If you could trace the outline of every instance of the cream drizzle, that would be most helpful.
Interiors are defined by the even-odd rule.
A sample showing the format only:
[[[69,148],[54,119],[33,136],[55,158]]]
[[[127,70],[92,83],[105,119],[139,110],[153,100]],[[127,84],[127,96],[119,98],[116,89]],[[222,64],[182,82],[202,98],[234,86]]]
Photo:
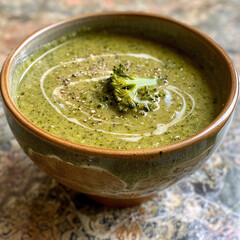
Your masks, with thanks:
[[[44,73],[40,79],[40,86],[44,97],[55,110],[61,115],[69,121],[73,123],[77,124],[87,129],[94,131],[96,130],[107,134],[123,136],[119,139],[128,141],[132,141],[134,142],[139,141],[142,137],[147,136],[156,135],[160,135],[167,131],[168,128],[181,121],[192,112],[195,106],[195,102],[193,97],[188,93],[176,87],[169,85],[165,86],[161,86],[158,88],[163,88],[166,94],[166,96],[164,100],[168,108],[173,103],[170,91],[174,92],[182,98],[183,104],[182,108],[178,113],[176,110],[176,117],[170,122],[166,124],[158,123],[156,131],[139,134],[111,132],[100,129],[95,129],[87,126],[81,123],[75,118],[70,118],[64,114],[62,112],[49,98],[46,93],[44,87],[44,81],[48,74],[57,68],[63,65],[66,65],[73,62],[80,62],[85,61],[89,59],[93,59],[97,58],[106,57],[129,56],[138,58],[151,59],[158,62],[162,64],[162,61],[154,57],[147,54],[142,53],[138,54],[128,53],[122,54],[111,54],[95,55],[91,55],[85,58],[78,58],[75,60],[59,64],[49,69]],[[79,80],[78,82],[70,82],[69,85],[74,85],[80,82],[85,81],[87,82],[103,80],[109,78],[110,75],[105,75],[99,77]],[[192,103],[192,107],[189,113],[184,116],[186,109],[186,102],[184,96],[180,92],[184,93],[191,99]],[[27,70],[34,64],[44,56],[60,47],[60,46],[50,50],[41,56],[30,65]],[[58,87],[53,90],[53,95],[60,97],[60,96],[57,92]],[[95,118],[91,116],[95,120],[99,120],[104,121],[103,119]],[[113,71],[107,71],[106,73],[110,74]],[[89,115],[87,112],[82,111],[82,113]],[[59,105],[64,108],[63,104]],[[106,121],[110,124],[113,122]]]
[[[110,124],[121,124],[121,123],[109,121],[99,118],[96,118],[92,116],[88,113],[82,110],[80,110],[81,112],[82,113],[86,115],[92,119],[93,120],[97,121],[106,122]],[[58,86],[60,87],[56,87],[53,91],[53,97],[55,101],[57,100],[55,96],[56,96],[60,99],[63,99],[60,92],[62,88],[62,86]],[[68,101],[66,101],[64,102],[68,105],[74,106],[72,107],[78,108],[75,105]],[[83,81],[81,80],[77,82],[71,82],[69,85],[72,83],[74,83],[71,85],[77,85],[75,84],[79,83]],[[66,110],[66,109],[63,104],[59,104],[60,106]],[[104,76],[104,79],[106,79],[111,76],[110,75],[108,76]],[[126,126],[131,126],[129,127],[133,126],[129,124],[124,124]],[[98,78],[94,78],[94,82],[95,80],[96,79]],[[101,77],[99,80],[100,80],[103,78]],[[85,79],[87,80],[92,80],[90,79]],[[88,82],[90,81],[86,81]]]
[[[26,74],[33,65],[39,61],[44,57],[50,53],[67,44],[68,43],[70,42],[65,42],[61,44],[60,44],[57,46],[47,51],[31,63],[26,69],[23,73],[18,83],[18,85],[19,85]]]
[[[182,99],[183,101],[183,105],[182,109],[178,112],[176,112],[176,118],[172,121],[170,123],[164,124],[160,124],[162,123],[157,124],[157,129],[150,134],[149,133],[145,134],[144,135],[144,136],[157,135],[163,134],[163,133],[167,131],[167,129],[175,124],[176,124],[182,120],[190,114],[193,110],[195,106],[195,102],[192,96],[186,92],[176,87],[170,85],[166,87],[169,90],[171,90],[178,94]],[[178,92],[180,91],[184,93],[189,96],[192,101],[193,104],[191,109],[189,113],[188,114],[184,116],[184,114],[186,110],[186,101],[183,95]]]

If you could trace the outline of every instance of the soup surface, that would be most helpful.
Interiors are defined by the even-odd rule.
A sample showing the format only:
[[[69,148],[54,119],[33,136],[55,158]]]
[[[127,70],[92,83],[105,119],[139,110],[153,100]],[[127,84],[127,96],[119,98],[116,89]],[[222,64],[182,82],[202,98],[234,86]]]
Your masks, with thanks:
[[[105,32],[89,32],[51,43],[36,52],[20,66],[14,76],[14,81],[17,86],[14,95],[14,101],[18,108],[29,120],[42,129],[61,138],[80,144],[113,149],[137,149],[152,148],[173,143],[188,138],[206,127],[217,115],[220,111],[221,105],[217,95],[217,91],[213,91],[212,74],[199,64],[172,47],[150,40],[137,37]],[[124,64],[127,73],[132,76],[145,79],[157,79],[154,88],[156,98],[154,103],[156,107],[151,111],[144,111],[136,113],[134,109],[121,113],[109,94],[107,83],[114,67]],[[147,94],[142,86],[136,93],[136,97],[143,99]]]

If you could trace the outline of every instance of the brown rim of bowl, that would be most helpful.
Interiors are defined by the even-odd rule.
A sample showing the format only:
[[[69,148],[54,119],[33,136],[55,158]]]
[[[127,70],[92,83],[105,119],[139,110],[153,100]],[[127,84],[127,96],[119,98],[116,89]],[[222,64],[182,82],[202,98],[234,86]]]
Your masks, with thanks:
[[[68,18],[49,25],[37,31],[30,35],[17,46],[8,56],[4,63],[1,74],[1,84],[0,86],[3,99],[8,109],[11,113],[26,129],[42,139],[50,143],[60,147],[70,149],[76,152],[80,152],[84,154],[102,157],[133,159],[136,157],[140,160],[159,157],[159,154],[164,155],[192,145],[204,139],[204,138],[213,136],[223,127],[231,115],[237,102],[239,89],[238,82],[237,73],[230,58],[224,50],[208,36],[193,27],[168,17],[155,14],[151,14],[142,12],[104,12],[102,13],[96,13],[84,14]],[[229,71],[231,75],[231,91],[227,103],[221,112],[206,128],[194,135],[186,139],[169,145],[146,149],[130,150],[126,150],[108,149],[82,145],[65,140],[55,136],[41,129],[28,120],[16,107],[11,99],[8,86],[11,66],[14,58],[24,46],[43,32],[47,31],[57,26],[79,19],[85,19],[95,17],[112,16],[110,15],[119,16],[137,16],[160,19],[180,25],[182,27],[187,29],[202,38],[218,52],[225,60],[228,66]]]

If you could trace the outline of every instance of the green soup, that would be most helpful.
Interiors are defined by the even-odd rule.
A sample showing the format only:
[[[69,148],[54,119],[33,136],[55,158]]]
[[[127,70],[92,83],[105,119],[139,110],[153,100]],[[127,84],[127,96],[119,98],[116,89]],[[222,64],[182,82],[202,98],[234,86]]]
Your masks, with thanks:
[[[14,82],[18,85],[14,98],[15,103],[19,109],[29,120],[42,129],[61,138],[77,143],[92,146],[115,149],[137,149],[152,148],[173,143],[187,138],[197,133],[209,124],[221,110],[222,105],[217,95],[216,89],[213,85],[211,72],[174,48],[154,41],[137,37],[104,32],[89,32],[78,34],[72,38],[51,43],[36,52],[23,64],[19,67],[14,76]],[[158,108],[138,115],[133,111],[119,112],[114,102],[110,99],[106,83],[114,67],[121,63],[125,65],[127,73],[140,78],[157,78],[157,83],[155,90],[159,97],[156,103]]]

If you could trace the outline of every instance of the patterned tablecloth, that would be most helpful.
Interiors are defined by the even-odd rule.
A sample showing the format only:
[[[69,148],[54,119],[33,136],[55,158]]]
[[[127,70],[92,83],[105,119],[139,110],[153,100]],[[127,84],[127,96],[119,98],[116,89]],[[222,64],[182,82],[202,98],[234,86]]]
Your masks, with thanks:
[[[222,240],[235,240],[240,239],[240,106],[237,107],[235,116],[229,132],[220,148],[202,168],[190,177],[170,188],[161,192],[153,199],[139,206],[123,209],[115,209],[101,206],[91,201],[81,194],[75,192],[57,183],[51,178],[38,169],[23,152],[14,138],[7,124],[4,114],[1,101],[0,102],[0,239],[37,239],[41,240],[54,239],[135,239]],[[60,0],[37,1],[27,0],[0,0],[0,67],[8,52],[30,33],[38,28],[62,18],[85,12],[90,12],[116,10],[135,10],[159,13],[173,17],[196,27],[209,35],[223,47],[233,59],[238,70],[240,73],[240,0],[234,0],[134,0],[121,0],[117,1],[107,0]]]

